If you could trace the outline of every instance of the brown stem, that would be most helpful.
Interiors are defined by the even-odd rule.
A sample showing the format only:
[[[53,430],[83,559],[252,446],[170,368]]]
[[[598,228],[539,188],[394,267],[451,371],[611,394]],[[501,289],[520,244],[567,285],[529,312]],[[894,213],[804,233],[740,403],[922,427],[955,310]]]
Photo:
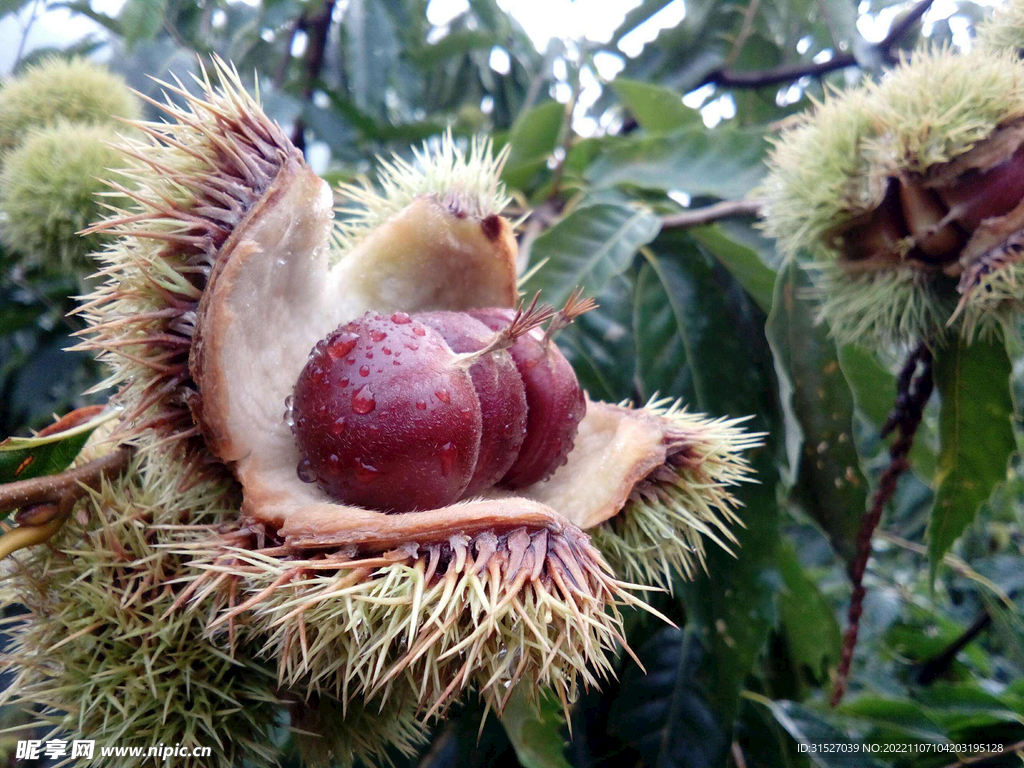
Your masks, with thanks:
[[[834,71],[858,65],[858,59],[851,53],[839,53],[828,61],[782,66],[764,71],[736,72],[723,68],[710,72],[698,86],[712,84],[724,87],[741,88],[757,88],[793,82],[805,76],[819,77]],[[920,19],[932,5],[933,0],[922,0],[915,7],[893,25],[886,37],[874,46],[884,60],[890,63],[894,60],[892,49]]]
[[[995,757],[1012,753],[1016,753],[1024,750],[1024,740],[1022,740],[1005,746],[996,751],[986,752],[969,757],[959,759],[954,763],[949,764],[946,768],[959,768],[983,762]]]
[[[43,504],[59,504],[65,501],[69,496],[75,499],[80,498],[85,492],[85,487],[96,487],[103,478],[110,478],[119,474],[127,467],[131,454],[129,448],[121,447],[100,458],[56,475],[46,476],[0,485],[0,514],[15,509]]]
[[[687,228],[709,224],[722,219],[743,216],[759,216],[765,203],[765,199],[757,198],[732,201],[725,201],[697,209],[682,211],[678,213],[667,215],[662,218],[662,229],[668,229]]]
[[[923,341],[909,356],[897,378],[897,393],[894,407],[881,430],[882,438],[895,430],[899,434],[889,448],[889,463],[880,479],[869,510],[863,517],[857,538],[857,554],[850,568],[852,590],[848,614],[848,625],[844,638],[839,666],[831,697],[831,706],[837,706],[845,694],[856,644],[866,591],[863,585],[863,579],[871,553],[871,541],[885,508],[896,492],[898,479],[909,466],[908,456],[933,387],[931,351]]]
[[[295,38],[298,32],[305,29],[306,19],[304,14],[297,17],[291,25],[285,45],[285,49],[275,74],[273,81],[274,88],[279,89],[284,85],[287,75],[288,67],[292,60],[292,49]]]
[[[987,610],[982,610],[968,628],[943,650],[925,661],[920,668],[916,676],[916,680],[919,685],[926,686],[932,683],[953,664],[958,654],[987,628],[991,625],[992,618]]]
[[[323,67],[327,43],[335,4],[335,0],[326,0],[320,12],[307,18],[304,25],[307,36],[307,45],[305,53],[305,85],[303,89],[303,101],[310,102]],[[296,122],[292,137],[292,142],[299,151],[305,151],[305,123],[300,117]]]

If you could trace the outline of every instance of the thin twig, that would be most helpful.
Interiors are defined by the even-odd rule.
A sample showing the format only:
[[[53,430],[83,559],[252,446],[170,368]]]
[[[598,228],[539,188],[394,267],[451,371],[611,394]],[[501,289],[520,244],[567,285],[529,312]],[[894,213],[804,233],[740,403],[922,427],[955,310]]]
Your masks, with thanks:
[[[987,610],[982,610],[969,627],[944,649],[921,664],[916,676],[916,680],[919,685],[926,686],[932,683],[951,666],[959,653],[991,625],[992,618]]]
[[[662,229],[678,229],[706,225],[722,219],[745,216],[759,216],[765,204],[765,200],[760,198],[752,198],[733,201],[725,201],[701,208],[682,211],[678,213],[667,215],[662,218]]]
[[[698,86],[710,84],[726,87],[739,88],[757,88],[793,82],[806,76],[819,77],[834,71],[860,65],[856,57],[853,53],[839,53],[827,61],[782,66],[767,70],[746,72],[734,72],[725,67],[710,72]],[[874,49],[880,53],[883,60],[890,63],[894,60],[892,50],[929,9],[934,0],[922,0],[916,6],[894,24],[885,38],[875,45]]]
[[[108,454],[83,465],[58,474],[34,478],[0,485],[0,513],[6,512],[23,507],[52,503],[62,503],[69,495],[79,499],[85,492],[85,487],[95,487],[104,478],[110,478],[120,474],[127,466],[131,455],[130,448],[120,447]]]
[[[943,557],[943,564],[962,576],[977,583],[989,591],[1010,611],[1017,611],[1016,605],[1008,593],[990,579],[982,575],[973,569],[961,558],[951,553],[946,553]],[[901,548],[922,556],[928,556],[928,548],[921,544],[909,541],[897,535],[887,531],[880,531],[877,536]]]
[[[735,39],[725,60],[725,69],[730,68],[735,62],[749,38],[753,32],[753,23],[755,18],[760,4],[760,0],[751,0],[746,8],[740,30]]]
[[[987,752],[965,758],[960,759],[954,763],[949,764],[944,768],[961,768],[965,766],[976,764],[1002,755],[1019,752],[1024,750],[1024,741],[1019,741],[1008,745],[997,751]]]
[[[307,35],[307,47],[305,53],[305,83],[302,96],[305,102],[311,101],[324,64],[326,48],[336,0],[325,0],[323,8],[320,12],[308,18],[304,24]],[[305,123],[301,117],[296,120],[292,137],[292,142],[299,151],[305,151]]]
[[[889,449],[889,463],[879,480],[870,510],[863,517],[857,538],[857,555],[850,567],[852,589],[848,615],[848,624],[844,639],[840,662],[831,697],[831,706],[836,707],[844,697],[859,631],[859,626],[866,591],[863,585],[863,579],[872,550],[872,537],[886,507],[895,494],[899,478],[909,465],[908,457],[925,407],[933,389],[932,356],[926,343],[922,342],[911,352],[898,377],[896,401],[893,409],[881,430],[882,438],[895,430],[899,433]]]
[[[292,59],[292,50],[297,33],[305,27],[306,21],[306,16],[301,13],[290,26],[289,34],[286,42],[285,49],[272,82],[275,90],[280,90],[284,84],[286,79],[288,67]]]
[[[36,20],[38,15],[40,0],[34,0],[30,17],[26,23],[23,31],[12,67],[12,71],[16,71],[22,59],[27,39]]]
[[[731,747],[731,752],[733,760],[737,768],[747,768],[747,765],[741,746],[738,741],[733,740]]]

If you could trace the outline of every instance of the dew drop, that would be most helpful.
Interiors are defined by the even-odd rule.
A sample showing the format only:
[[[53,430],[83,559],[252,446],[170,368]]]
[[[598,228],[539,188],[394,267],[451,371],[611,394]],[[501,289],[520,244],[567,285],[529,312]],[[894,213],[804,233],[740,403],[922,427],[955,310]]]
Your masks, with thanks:
[[[290,395],[284,401],[285,408],[291,410],[294,406],[294,396]]]
[[[348,385],[349,383],[349,378],[347,377],[340,377],[337,382],[339,387],[344,387]]]
[[[369,483],[374,481],[379,476],[380,472],[377,468],[363,461],[359,458],[355,458],[353,467],[356,479],[363,483]]]
[[[340,461],[339,457],[335,454],[330,454],[328,461],[332,471],[337,471],[339,467]]]
[[[387,338],[387,335],[384,331],[374,330],[369,333],[372,342],[380,342]]]
[[[416,405],[417,409],[422,410],[426,410],[427,406],[426,402],[422,400],[417,400]]]
[[[375,409],[376,403],[373,394],[368,385],[363,385],[352,395],[352,407],[355,412],[362,415],[368,414]]]
[[[373,355],[372,351],[367,351],[365,355],[367,359],[373,359]]]
[[[390,347],[384,346],[382,349],[382,353],[386,356],[390,356],[392,353],[392,351]]]
[[[406,348],[410,350],[411,351],[416,351],[420,348],[418,344],[407,343],[406,345],[405,343]]]
[[[412,330],[414,334],[421,337],[426,335],[426,330],[422,327],[416,327]]]
[[[299,464],[297,468],[297,477],[303,482],[308,483],[312,483],[316,481],[316,476],[309,459],[303,459]]]
[[[333,359],[338,359],[347,355],[355,348],[359,335],[352,332],[346,332],[340,334],[329,342],[327,346],[328,355]]]
[[[442,474],[447,477],[453,470],[455,461],[458,456],[458,449],[450,442],[443,444],[439,452],[439,456]]]
[[[446,404],[450,403],[450,397],[449,392],[445,389],[440,389],[434,392],[437,399]]]
[[[367,365],[360,366],[359,372],[361,376],[366,377],[369,375],[370,370]]]
[[[346,364],[351,365],[355,363],[355,359],[354,357],[350,357],[346,359]]]
[[[333,422],[330,428],[330,432],[334,435],[337,436],[343,433],[347,425],[346,418],[343,415]]]
[[[396,324],[401,325],[408,324],[411,319],[407,313],[399,311],[392,314],[390,319]]]

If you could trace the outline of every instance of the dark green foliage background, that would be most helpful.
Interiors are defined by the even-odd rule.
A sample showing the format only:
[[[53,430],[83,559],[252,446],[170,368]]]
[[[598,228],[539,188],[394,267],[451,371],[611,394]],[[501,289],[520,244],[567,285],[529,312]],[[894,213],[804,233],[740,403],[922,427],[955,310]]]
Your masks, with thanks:
[[[761,483],[742,488],[744,526],[736,558],[715,548],[705,576],[652,600],[680,629],[667,628],[646,615],[629,615],[629,638],[648,674],[624,659],[618,680],[585,695],[572,712],[572,743],[556,706],[538,719],[514,702],[500,720],[492,715],[478,735],[480,708],[472,702],[434,732],[429,748],[410,765],[622,768],[946,766],[958,759],[941,745],[1024,743],[1024,531],[1021,524],[1022,483],[1013,459],[1023,349],[999,344],[944,350],[937,361],[937,387],[905,480],[878,536],[866,581],[869,591],[851,693],[839,710],[827,709],[829,678],[837,663],[849,589],[845,574],[860,517],[886,456],[877,432],[893,400],[898,353],[880,357],[862,348],[836,348],[807,297],[807,275],[781,260],[747,217],[691,228],[667,226],[686,200],[693,207],[744,197],[761,177],[769,139],[782,121],[832,85],[883,75],[900,47],[914,46],[923,31],[939,43],[982,19],[983,8],[961,0],[949,19],[936,12],[888,46],[866,41],[857,30],[858,15],[893,20],[913,6],[882,0],[687,0],[684,20],[663,30],[633,59],[620,53],[618,41],[670,4],[667,0],[640,0],[608,42],[565,41],[539,53],[516,21],[491,0],[474,0],[442,29],[428,22],[426,0],[266,0],[254,5],[218,0],[129,0],[115,18],[96,10],[85,0],[0,0],[0,14],[28,15],[61,7],[96,20],[110,35],[85,38],[70,51],[111,53],[112,66],[144,93],[157,91],[142,73],[183,75],[195,67],[195,54],[221,53],[247,76],[258,70],[265,108],[326,164],[332,182],[373,175],[376,154],[399,152],[450,127],[460,138],[483,131],[512,149],[504,178],[514,196],[513,214],[535,210],[519,231],[530,264],[548,264],[525,284],[555,303],[580,284],[602,304],[559,339],[590,393],[601,399],[644,401],[657,394],[683,398],[693,410],[717,416],[753,415],[749,428],[769,433],[765,446],[750,455]],[[25,268],[10,243],[0,255],[0,433],[24,434],[85,399],[78,394],[102,375],[86,356],[61,352],[80,323],[64,317],[84,277]],[[763,87],[731,87],[732,73],[768,73],[825,59],[824,50],[856,64],[818,77],[786,76]],[[704,84],[704,104],[726,98],[730,117],[711,129],[680,97]],[[624,69],[594,91],[595,56],[620,55]],[[800,747],[828,741],[860,746],[857,755],[809,754]],[[944,655],[984,612],[987,626],[946,661]],[[508,53],[509,72],[497,73],[488,63],[496,45]],[[1021,758],[1007,752],[974,765],[1019,766]],[[576,133],[586,117],[602,126],[593,137]],[[52,51],[34,50],[22,57],[19,68]]]

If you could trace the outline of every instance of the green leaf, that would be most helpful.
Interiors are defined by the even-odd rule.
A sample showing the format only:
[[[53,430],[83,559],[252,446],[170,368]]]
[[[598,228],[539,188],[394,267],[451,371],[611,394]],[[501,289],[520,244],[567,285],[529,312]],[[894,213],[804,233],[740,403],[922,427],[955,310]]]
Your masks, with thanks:
[[[835,345],[828,335],[828,328],[815,322],[813,304],[803,296],[810,284],[807,274],[791,259],[779,274],[766,331],[773,351],[787,423],[786,438],[790,470],[789,482],[791,497],[826,533],[837,552],[849,562],[855,554],[857,532],[867,505],[868,483],[862,472],[852,436],[854,400],[840,366]]]
[[[116,416],[116,411],[108,410],[83,424],[45,437],[10,437],[0,442],[0,483],[19,481],[55,474],[64,471],[79,453],[92,431],[102,424]]]
[[[813,710],[791,701],[772,701],[760,695],[748,694],[750,698],[768,708],[777,722],[782,726],[797,743],[807,749],[808,756],[812,764],[821,768],[883,768],[884,764],[855,748],[859,742],[855,742]],[[847,745],[848,751],[833,748],[827,751],[813,749],[824,745]]]
[[[104,13],[93,10],[87,0],[73,0],[69,2],[58,2],[49,7],[53,9],[64,8],[83,15],[91,19],[117,35],[124,35],[121,21]],[[125,12],[127,6],[122,8],[121,14]]]
[[[617,43],[621,38],[652,17],[673,1],[671,0],[642,0],[638,5],[625,14],[623,21],[612,37],[611,43]]]
[[[722,263],[750,295],[762,310],[767,313],[771,310],[776,274],[772,268],[766,265],[757,252],[730,235],[726,230],[717,225],[693,228],[691,235],[709,252]]]
[[[129,48],[139,43],[154,39],[163,26],[166,8],[167,0],[128,0],[118,16],[121,31]]]
[[[420,65],[427,67],[445,64],[452,57],[468,53],[475,50],[488,50],[501,43],[501,38],[494,33],[474,30],[461,30],[451,32],[436,42],[427,44],[409,51],[410,57]]]
[[[544,300],[556,306],[561,305],[575,287],[582,286],[587,295],[599,295],[611,278],[622,273],[630,264],[639,247],[652,241],[660,229],[660,219],[647,209],[621,204],[608,203],[584,206],[575,210],[536,239],[531,248],[531,263],[536,264],[546,260],[546,264],[525,283],[523,290],[527,295],[542,289]]]
[[[938,471],[935,479],[936,497],[927,532],[930,563],[933,571],[957,538],[974,519],[980,505],[987,500],[996,486],[1007,479],[1007,461],[1016,449],[1011,423],[1013,408],[1009,383],[1012,366],[1004,346],[1000,342],[976,341],[970,346],[958,340],[936,352],[934,366],[935,384],[940,398]]]
[[[657,392],[670,397],[686,394],[689,401],[701,408],[706,400],[706,390],[698,372],[694,372],[689,364],[694,340],[688,336],[690,313],[699,314],[699,308],[689,306],[688,302],[697,291],[674,260],[657,258],[643,265],[637,279],[635,320],[634,325],[638,334],[636,356],[642,398],[647,399]],[[694,248],[689,257],[700,257]]]
[[[19,11],[28,4],[30,0],[0,0],[0,18]]]
[[[603,187],[625,184],[658,191],[680,190],[694,197],[707,196],[730,199],[742,197],[759,182],[764,172],[765,139],[762,132],[722,127],[710,130],[701,127],[683,129],[669,135],[641,138],[619,144],[592,163],[585,176],[594,186]]]
[[[565,106],[557,101],[547,101],[519,115],[512,127],[509,137],[510,153],[501,179],[512,188],[522,189],[526,187],[538,171],[542,168],[557,145],[565,117]]]
[[[712,711],[727,732],[737,712],[738,696],[776,621],[775,601],[779,580],[775,559],[778,543],[777,462],[781,449],[781,426],[770,353],[763,333],[764,316],[724,269],[702,253],[685,233],[664,233],[651,247],[658,259],[645,269],[645,287],[637,289],[637,318],[652,318],[656,301],[672,302],[665,320],[675,322],[681,335],[685,330],[685,356],[674,364],[687,372],[674,374],[683,388],[661,393],[667,396],[682,396],[689,407],[715,416],[752,414],[749,430],[768,432],[767,446],[747,454],[760,482],[735,489],[744,506],[744,528],[733,529],[739,541],[736,558],[715,545],[708,549],[707,576],[679,586],[689,620],[708,652],[701,674]],[[635,321],[638,355],[648,355],[648,377],[656,367],[671,375],[671,361],[665,359],[655,366],[645,348],[653,341],[643,320]],[[644,387],[656,386],[654,381],[646,381]]]
[[[611,280],[604,290],[596,296],[599,306],[580,317],[557,336],[557,342],[569,359],[584,390],[593,397],[610,402],[617,402],[634,397],[634,385],[636,350],[634,343],[633,320],[634,282],[627,273]]]
[[[688,627],[685,631],[664,626],[645,642],[637,654],[644,670],[633,664],[626,667],[618,694],[612,702],[609,714],[609,732],[635,749],[646,766],[700,768],[719,765],[726,745],[725,734],[709,704],[699,679],[704,653],[698,632]]]
[[[558,700],[546,695],[541,701],[539,711],[529,703],[525,694],[520,689],[513,693],[501,716],[501,721],[512,744],[522,768],[571,768],[564,754],[566,744],[562,734],[565,722]]]
[[[669,89],[648,83],[618,77],[611,85],[638,123],[649,132],[667,132],[701,122],[701,117],[699,112],[684,105],[680,94]]]
[[[838,663],[840,655],[841,631],[831,605],[824,597],[813,580],[809,578],[802,568],[792,545],[787,541],[779,549],[779,566],[786,589],[779,595],[779,615],[793,659],[799,663],[805,665],[818,680],[828,680],[828,670]]]
[[[386,113],[385,98],[391,69],[398,58],[400,49],[394,28],[383,4],[369,0],[350,0],[343,17],[346,44],[344,50],[346,57],[346,72],[354,102],[363,111],[382,117]]]
[[[916,692],[915,699],[924,707],[931,718],[950,732],[969,726],[975,727],[1001,723],[1012,724],[1019,727],[1024,719],[1024,713],[1019,711],[1020,704],[1009,695],[1001,696],[984,689],[975,681],[960,683],[935,683]]]
[[[843,714],[869,722],[888,733],[897,733],[904,737],[919,741],[938,743],[948,742],[948,737],[944,729],[916,702],[868,695],[861,695],[844,703],[839,711]]]

